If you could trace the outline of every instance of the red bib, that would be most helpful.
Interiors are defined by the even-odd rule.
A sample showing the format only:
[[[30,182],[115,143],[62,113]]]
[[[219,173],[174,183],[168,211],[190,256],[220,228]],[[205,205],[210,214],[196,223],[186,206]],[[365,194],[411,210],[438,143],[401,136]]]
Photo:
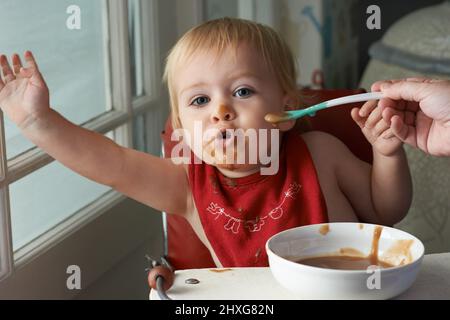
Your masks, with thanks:
[[[313,162],[307,147],[300,134],[293,130],[284,134],[283,140],[280,148],[280,160],[278,173],[274,175],[262,175],[258,172],[246,177],[230,179],[224,176],[213,166],[203,163],[189,165],[189,181],[196,207],[205,233],[215,253],[223,267],[261,267],[268,266],[268,260],[265,248],[266,241],[273,235],[281,231],[298,226],[328,222],[326,206]]]

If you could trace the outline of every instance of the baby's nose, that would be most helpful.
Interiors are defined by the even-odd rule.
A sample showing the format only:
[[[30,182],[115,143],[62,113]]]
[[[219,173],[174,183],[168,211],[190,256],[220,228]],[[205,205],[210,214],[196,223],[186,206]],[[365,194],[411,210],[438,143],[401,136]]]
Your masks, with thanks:
[[[214,112],[213,116],[213,120],[214,122],[225,121],[229,121],[233,120],[236,116],[234,110],[230,107],[224,104],[220,104]]]

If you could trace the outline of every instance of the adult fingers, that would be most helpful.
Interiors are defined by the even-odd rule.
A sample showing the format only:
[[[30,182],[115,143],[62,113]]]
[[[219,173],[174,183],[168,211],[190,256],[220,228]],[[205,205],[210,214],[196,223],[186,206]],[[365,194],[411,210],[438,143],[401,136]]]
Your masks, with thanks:
[[[428,97],[432,92],[432,83],[426,82],[423,80],[406,80],[398,82],[392,83],[386,82],[380,85],[380,90],[389,98],[396,100],[402,100],[419,102]]]
[[[404,79],[401,81],[417,82],[426,82],[427,80],[427,78],[423,77],[409,77]]]
[[[397,100],[393,100],[388,98],[384,98],[379,101],[378,105],[382,110],[383,113],[385,109],[393,109],[397,110],[401,112],[401,114],[408,115],[408,117],[412,116],[414,117],[417,112],[420,111],[420,107],[418,102],[413,101]]]
[[[406,78],[405,81],[419,82],[426,83],[435,83],[444,82],[447,80],[443,79],[434,79],[423,77],[412,77],[410,78]]]
[[[415,126],[416,124],[416,113],[414,112],[407,111],[402,114],[402,115],[404,123],[409,126]]]
[[[393,80],[379,80],[381,81],[376,81],[376,82],[372,84],[371,89],[372,92],[376,91],[380,91],[380,88],[382,84],[387,82],[391,82]]]
[[[374,91],[380,91],[380,88],[382,84],[387,83],[391,84],[399,82],[404,81],[404,79],[393,79],[389,80],[382,80],[376,81],[376,82],[372,84],[371,89],[372,93]]]
[[[422,150],[423,150],[428,153],[428,148],[429,142],[428,142],[430,138],[433,139],[433,137],[430,137],[430,130],[432,129],[433,123],[433,119],[430,118],[425,114],[421,111],[420,111],[416,113],[414,128],[415,126],[416,130],[416,136],[417,146]],[[442,140],[443,142],[445,144],[445,140]]]

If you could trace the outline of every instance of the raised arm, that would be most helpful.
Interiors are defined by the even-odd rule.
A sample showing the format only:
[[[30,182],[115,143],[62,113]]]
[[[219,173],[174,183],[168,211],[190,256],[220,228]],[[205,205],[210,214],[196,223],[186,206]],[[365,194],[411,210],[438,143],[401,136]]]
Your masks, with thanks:
[[[371,199],[374,209],[378,216],[384,224],[392,225],[400,221],[407,213],[411,203],[412,197],[412,181],[406,155],[402,147],[403,143],[399,138],[394,135],[390,126],[382,117],[382,109],[378,106],[376,101],[368,101],[363,105],[361,109],[355,108],[352,111],[352,116],[355,121],[360,127],[367,140],[372,144],[373,150],[373,163],[370,174]]]
[[[23,68],[19,56],[15,54],[12,59],[13,68],[11,68],[5,56],[0,55],[0,63],[3,75],[0,79],[0,106],[10,119],[19,126],[22,134],[68,168],[87,178],[102,184],[110,186],[130,197],[157,209],[175,213],[184,214],[186,209],[188,185],[185,172],[182,166],[174,165],[170,160],[166,160],[120,146],[113,141],[102,135],[82,128],[70,122],[49,106],[49,93],[45,82],[31,53],[26,51],[25,56],[29,68]]]

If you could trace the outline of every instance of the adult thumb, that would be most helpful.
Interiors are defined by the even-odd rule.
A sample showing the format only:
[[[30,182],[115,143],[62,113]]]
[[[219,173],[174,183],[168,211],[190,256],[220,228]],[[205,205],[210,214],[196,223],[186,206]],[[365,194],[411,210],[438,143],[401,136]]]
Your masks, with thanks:
[[[430,92],[430,83],[405,80],[400,82],[392,83],[387,82],[380,85],[380,91],[384,93],[385,96],[394,100],[402,100],[420,102],[429,96]]]

